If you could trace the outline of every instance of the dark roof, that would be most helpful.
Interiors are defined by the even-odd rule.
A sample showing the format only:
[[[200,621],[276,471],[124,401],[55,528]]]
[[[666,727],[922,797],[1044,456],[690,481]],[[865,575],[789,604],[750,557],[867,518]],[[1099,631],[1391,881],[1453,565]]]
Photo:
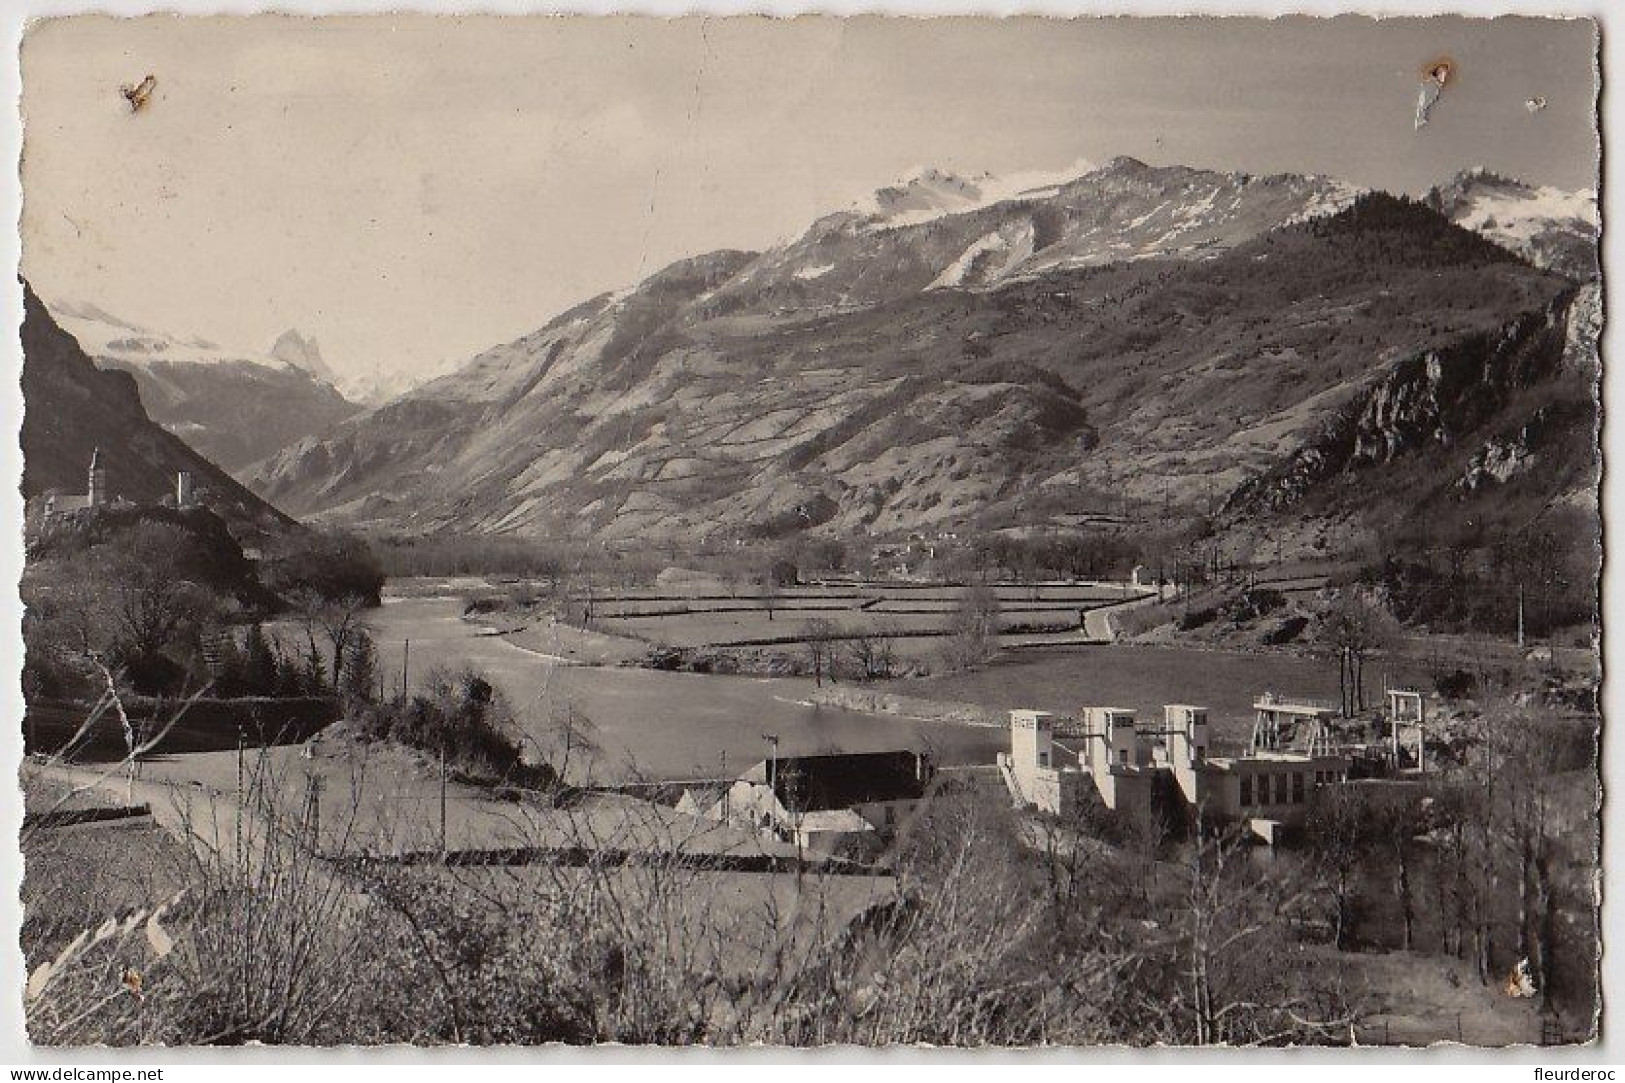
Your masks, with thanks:
[[[850,808],[855,805],[875,802],[917,799],[923,796],[932,771],[929,759],[912,751],[900,750],[884,752],[779,757],[776,762],[775,795],[787,810],[807,812]],[[763,760],[744,776],[748,781],[767,782],[768,762]]]

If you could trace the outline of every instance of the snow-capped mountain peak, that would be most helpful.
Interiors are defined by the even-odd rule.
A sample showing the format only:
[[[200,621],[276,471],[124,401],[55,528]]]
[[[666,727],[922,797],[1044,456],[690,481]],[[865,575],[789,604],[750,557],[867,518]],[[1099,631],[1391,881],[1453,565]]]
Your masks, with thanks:
[[[114,363],[137,366],[161,362],[169,364],[252,364],[274,368],[286,367],[288,362],[254,350],[242,350],[225,347],[201,337],[173,334],[141,326],[88,302],[52,300],[45,305],[61,327],[74,337],[87,354],[100,363]]]
[[[1597,241],[1599,217],[1596,191],[1588,189],[1572,190],[1530,184],[1492,171],[1481,166],[1460,173],[1428,194],[1428,202],[1457,224],[1480,233],[1536,263],[1583,279],[1597,274]]]
[[[1087,161],[1080,159],[1058,170],[1025,170],[1001,176],[984,172],[969,177],[937,167],[923,167],[912,170],[896,181],[880,188],[852,208],[872,228],[890,228],[921,224],[944,216],[972,211],[1010,200],[1052,197],[1058,188],[1091,171],[1095,167]]]
[[[176,434],[211,461],[233,472],[353,414],[357,406],[336,388],[314,342],[292,331],[280,337],[272,350],[245,350],[218,345],[196,336],[168,333],[135,324],[90,303],[67,301],[47,305],[60,328],[70,334],[98,369],[124,371],[134,377],[142,405],[151,419]]]
[[[1571,219],[1594,226],[1599,222],[1596,192],[1590,189],[1566,190],[1550,186],[1536,186],[1495,173],[1483,167],[1476,167],[1457,176],[1446,189],[1458,199],[1475,203],[1471,217],[1478,219],[1495,218],[1509,222],[1556,221]],[[1479,228],[1463,220],[1469,228]]]

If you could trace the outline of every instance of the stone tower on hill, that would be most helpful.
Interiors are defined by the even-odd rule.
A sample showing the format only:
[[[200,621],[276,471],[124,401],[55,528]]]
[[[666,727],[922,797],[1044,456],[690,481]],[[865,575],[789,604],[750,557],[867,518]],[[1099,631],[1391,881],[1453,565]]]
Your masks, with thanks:
[[[99,445],[93,451],[89,466],[85,505],[91,507],[102,506],[108,502],[108,495],[106,468],[100,459]]]

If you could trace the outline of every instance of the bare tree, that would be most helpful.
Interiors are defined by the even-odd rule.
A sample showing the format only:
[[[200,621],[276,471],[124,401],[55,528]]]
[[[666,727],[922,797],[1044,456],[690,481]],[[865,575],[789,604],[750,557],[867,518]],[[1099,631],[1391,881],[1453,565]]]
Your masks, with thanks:
[[[573,766],[579,775],[590,775],[593,764],[602,751],[596,726],[571,697],[567,696],[549,699],[545,706],[544,741],[540,743],[543,758],[553,766],[559,781],[565,781]]]
[[[1305,984],[1306,974],[1286,969],[1282,947],[1291,937],[1284,917],[1304,899],[1303,888],[1273,871],[1260,870],[1244,859],[1245,842],[1235,833],[1198,841],[1191,848],[1184,916],[1178,942],[1186,979],[1172,991],[1167,1004],[1189,1044],[1271,1045],[1327,1038],[1350,1033],[1360,1014],[1332,974]]]
[[[758,582],[759,598],[767,613],[769,621],[773,622],[780,595],[780,585],[777,575],[770,569],[762,574]]]
[[[816,618],[806,622],[803,630],[805,643],[815,678],[815,687],[821,687],[827,671],[833,683],[835,673],[836,643],[840,634],[838,627],[827,618]]]
[[[1525,960],[1543,1007],[1551,1007],[1554,987],[1559,978],[1555,948],[1559,916],[1557,870],[1562,864],[1565,837],[1588,860],[1595,860],[1596,839],[1582,834],[1594,830],[1588,822],[1579,831],[1563,822],[1560,775],[1591,759],[1591,737],[1573,724],[1539,716],[1524,708],[1509,705],[1492,712],[1486,723],[1506,732],[1501,742],[1506,790],[1503,842],[1511,876],[1518,881],[1517,925],[1520,957]]]
[[[850,650],[859,673],[867,679],[889,679],[897,673],[897,658],[895,638],[898,633],[896,626],[889,621],[884,621],[864,628],[850,641]]]
[[[992,588],[980,584],[966,588],[952,617],[944,653],[944,660],[950,669],[964,669],[987,663],[997,651],[1000,622],[1000,606],[998,598]]]
[[[896,665],[895,648],[892,642],[892,633],[886,630],[870,629],[861,629],[852,633],[846,642],[853,669],[861,679],[886,679],[894,676]]]
[[[293,592],[289,599],[297,620],[305,633],[312,660],[321,658],[317,643],[317,635],[325,639],[331,659],[330,676],[331,685],[336,689],[343,687],[344,670],[348,657],[347,653],[353,639],[363,626],[362,617],[369,604],[368,599],[357,593],[349,593],[336,598],[325,597],[306,587]]]
[[[1403,793],[1382,802],[1372,812],[1372,826],[1375,837],[1385,842],[1393,862],[1392,892],[1399,907],[1401,924],[1401,950],[1410,951],[1415,945],[1418,912],[1416,859],[1414,854],[1415,838],[1423,830],[1425,818],[1420,808]]]
[[[1363,671],[1365,661],[1371,653],[1390,647],[1398,635],[1397,625],[1386,612],[1345,590],[1322,616],[1321,641],[1338,654],[1341,710],[1346,717],[1366,708]]]
[[[178,554],[193,543],[184,532],[164,524],[141,523],[132,531],[127,545],[117,546],[108,555],[101,582],[103,605],[124,648],[134,657],[146,658],[156,655],[183,627],[201,618],[207,605],[201,589],[186,579]]]

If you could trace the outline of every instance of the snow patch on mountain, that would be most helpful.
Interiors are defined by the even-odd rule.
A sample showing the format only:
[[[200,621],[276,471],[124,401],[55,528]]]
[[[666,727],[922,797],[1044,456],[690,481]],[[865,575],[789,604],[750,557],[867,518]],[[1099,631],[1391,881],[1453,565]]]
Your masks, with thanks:
[[[158,363],[181,364],[248,364],[283,370],[295,367],[286,361],[258,351],[227,348],[200,337],[179,336],[149,329],[113,315],[94,305],[81,302],[53,302],[46,306],[61,327],[76,339],[85,353],[94,359],[144,367]]]
[[[404,395],[449,370],[452,366],[442,366],[439,370],[421,375],[386,370],[375,364],[370,368],[357,371],[337,378],[333,385],[350,401],[369,407],[380,405]]]
[[[918,168],[893,184],[881,188],[851,210],[863,218],[867,229],[891,229],[923,224],[948,215],[964,213],[1007,201],[1050,198],[1058,194],[1061,187],[1094,169],[1091,162],[1080,159],[1059,170],[1028,170],[1002,176],[985,172],[969,178],[938,168]]]
[[[1303,210],[1287,219],[1284,225],[1294,225],[1334,215],[1346,209],[1369,190],[1331,178],[1322,178],[1311,175],[1308,179],[1317,181],[1324,180],[1325,185],[1313,194]]]
[[[1534,263],[1582,279],[1596,276],[1599,218],[1596,191],[1589,189],[1571,191],[1549,186],[1537,186],[1478,167],[1464,172],[1428,194],[1429,203],[1459,225],[1471,229],[1520,254]]]
[[[1033,255],[1035,233],[1030,221],[1022,221],[1013,226],[989,233],[978,239],[927,286],[928,290],[984,285],[1002,278],[1013,268]]]
[[[1556,222],[1573,221],[1594,227],[1598,224],[1597,194],[1591,190],[1564,191],[1547,185],[1513,192],[1501,191],[1476,198],[1473,207],[1457,221],[1464,227],[1507,237],[1527,240]]]

